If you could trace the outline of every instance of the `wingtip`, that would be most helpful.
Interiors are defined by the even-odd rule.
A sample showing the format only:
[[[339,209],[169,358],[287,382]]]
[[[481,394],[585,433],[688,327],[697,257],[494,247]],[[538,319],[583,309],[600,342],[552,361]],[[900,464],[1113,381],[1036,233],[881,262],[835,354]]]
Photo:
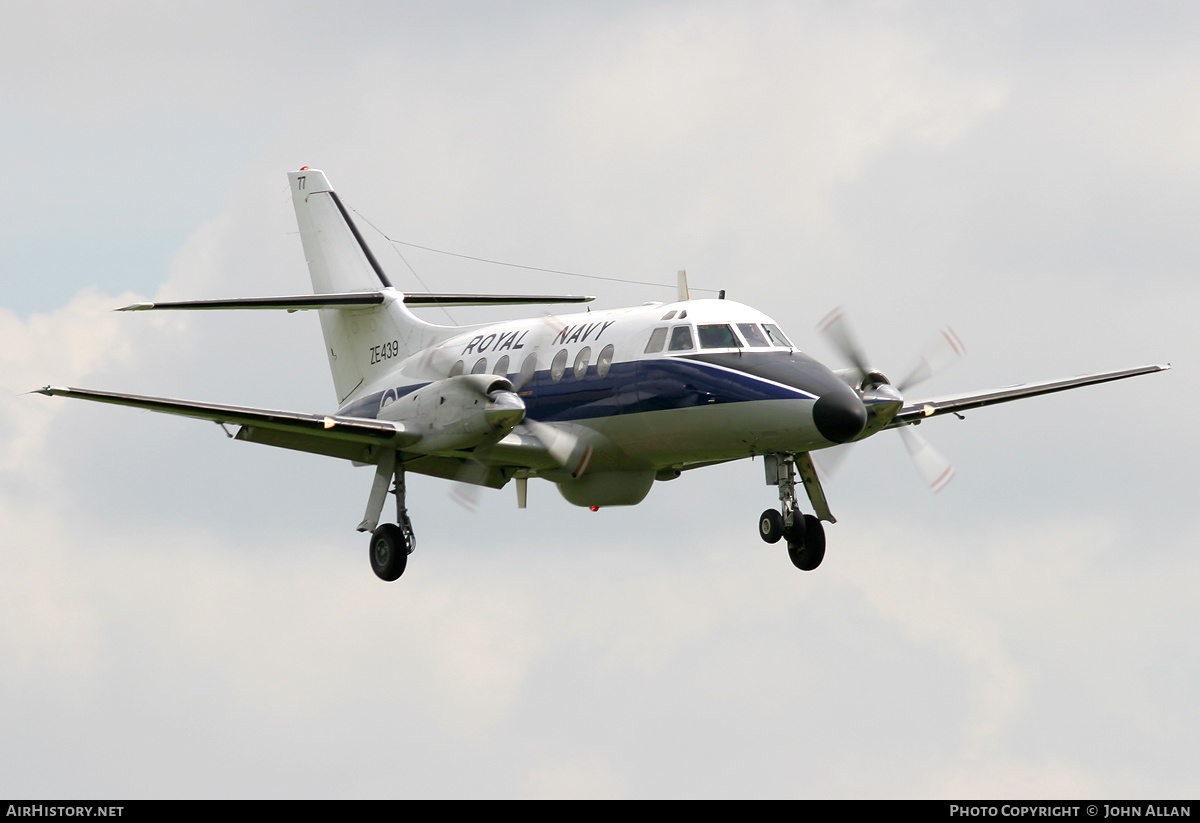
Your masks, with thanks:
[[[136,311],[153,309],[156,305],[152,302],[141,302],[113,309],[113,311]]]

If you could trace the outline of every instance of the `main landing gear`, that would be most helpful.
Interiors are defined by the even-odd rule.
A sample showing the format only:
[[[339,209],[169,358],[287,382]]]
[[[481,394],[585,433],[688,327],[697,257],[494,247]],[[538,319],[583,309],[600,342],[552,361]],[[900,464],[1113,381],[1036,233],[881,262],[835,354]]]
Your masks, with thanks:
[[[371,531],[369,554],[372,570],[380,579],[390,582],[399,578],[405,572],[408,556],[415,549],[415,538],[410,520],[407,514],[405,499],[405,473],[401,462],[397,460],[395,451],[388,451],[381,454],[363,522],[358,525],[358,531]],[[378,524],[389,487],[392,483],[394,476],[398,524]]]
[[[765,542],[774,544],[785,538],[791,562],[800,570],[809,571],[816,569],[824,559],[826,543],[821,519],[834,520],[828,510],[825,499],[809,455],[804,453],[798,455],[764,455],[767,483],[778,486],[782,512],[770,509],[763,512],[759,520],[759,534]],[[801,514],[797,509],[795,495],[795,473],[798,469],[818,516]]]
[[[370,560],[373,571],[381,579],[389,582],[398,579],[406,568],[408,555],[411,551],[408,536],[402,528],[396,524],[384,523],[374,530],[370,542]]]

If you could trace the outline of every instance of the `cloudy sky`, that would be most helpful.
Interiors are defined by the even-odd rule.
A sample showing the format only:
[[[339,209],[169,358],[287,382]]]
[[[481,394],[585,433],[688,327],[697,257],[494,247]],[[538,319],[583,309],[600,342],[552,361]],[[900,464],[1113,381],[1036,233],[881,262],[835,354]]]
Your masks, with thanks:
[[[0,44],[0,429],[0,795],[46,797],[1034,797],[1195,797],[1200,769],[1200,681],[1197,436],[1185,417],[1200,401],[1190,362],[1199,347],[1200,13],[1188,3],[770,3],[600,2],[242,3],[43,3],[8,11]],[[473,515],[451,502],[448,483],[415,476],[409,493],[419,544],[404,578],[389,586],[372,576],[358,523],[372,476],[336,461],[229,441],[211,424],[24,393],[47,382],[317,412],[335,405],[315,316],[111,314],[131,300],[291,294],[309,288],[284,172],[302,165],[324,168],[348,205],[393,239],[502,261],[668,285],[620,285],[490,266],[373,240],[395,283],[410,290],[587,292],[607,307],[671,298],[674,272],[770,312],[809,353],[840,365],[813,328],[830,309],[844,305],[878,366],[899,373],[941,324],[954,326],[969,357],[919,390],[930,395],[1168,361],[1173,371],[929,422],[921,431],[959,470],[950,487],[930,495],[891,432],[855,448],[826,488],[835,515],[825,565],[806,575],[754,535],[757,513],[777,502],[756,462],[721,466],[658,485],[640,507],[590,512],[569,506],[549,483],[530,484],[530,509],[517,512],[512,489],[485,492]]]

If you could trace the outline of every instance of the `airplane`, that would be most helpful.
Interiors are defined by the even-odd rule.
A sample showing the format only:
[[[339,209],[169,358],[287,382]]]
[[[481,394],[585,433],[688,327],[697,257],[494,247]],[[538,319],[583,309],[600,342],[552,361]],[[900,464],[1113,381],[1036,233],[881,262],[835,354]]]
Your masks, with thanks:
[[[458,327],[426,323],[411,310],[423,306],[490,306],[576,304],[594,300],[587,296],[406,293],[393,286],[323,171],[304,167],[287,175],[314,294],[308,295],[133,304],[119,310],[318,310],[338,405],[332,413],[301,413],[46,385],[39,393],[115,404],[236,425],[238,440],[340,458],[376,468],[359,531],[370,532],[369,557],[373,572],[385,582],[401,577],[417,541],[406,506],[406,476],[414,472],[498,489],[514,481],[520,509],[526,507],[528,478],[553,481],[567,502],[592,509],[639,504],[655,484],[694,469],[750,457],[763,457],[767,484],[777,486],[779,506],[759,516],[758,535],[768,543],[785,542],[793,565],[808,572],[820,566],[825,554],[824,523],[834,523],[811,453],[899,428],[922,473],[936,490],[954,471],[913,429],[927,418],[1169,369],[1168,363],[909,402],[901,393],[963,350],[950,331],[913,374],[895,384],[868,363],[839,310],[828,316],[821,328],[852,365],[835,371],[799,350],[769,315],[728,299],[691,299],[681,271],[676,302]],[[388,493],[396,495],[396,523],[380,523]],[[798,484],[805,492],[813,513],[800,511]]]

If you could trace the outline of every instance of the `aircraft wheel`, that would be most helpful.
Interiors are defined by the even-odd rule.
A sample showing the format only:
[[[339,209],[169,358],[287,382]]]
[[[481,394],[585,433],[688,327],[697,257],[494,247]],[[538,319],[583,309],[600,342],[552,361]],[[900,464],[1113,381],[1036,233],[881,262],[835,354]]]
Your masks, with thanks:
[[[766,542],[772,544],[777,542],[783,537],[784,529],[783,518],[779,511],[772,509],[768,509],[761,514],[759,522],[759,533],[761,538]]]
[[[373,571],[381,579],[389,582],[398,579],[403,573],[406,567],[408,555],[408,547],[403,531],[396,524],[382,524],[373,532],[370,542],[370,560]]]
[[[819,519],[812,515],[805,515],[803,519],[804,535],[804,542],[797,547],[793,541],[789,541],[788,546],[790,559],[797,568],[804,571],[813,571],[822,563],[825,553],[825,537],[823,527]]]

